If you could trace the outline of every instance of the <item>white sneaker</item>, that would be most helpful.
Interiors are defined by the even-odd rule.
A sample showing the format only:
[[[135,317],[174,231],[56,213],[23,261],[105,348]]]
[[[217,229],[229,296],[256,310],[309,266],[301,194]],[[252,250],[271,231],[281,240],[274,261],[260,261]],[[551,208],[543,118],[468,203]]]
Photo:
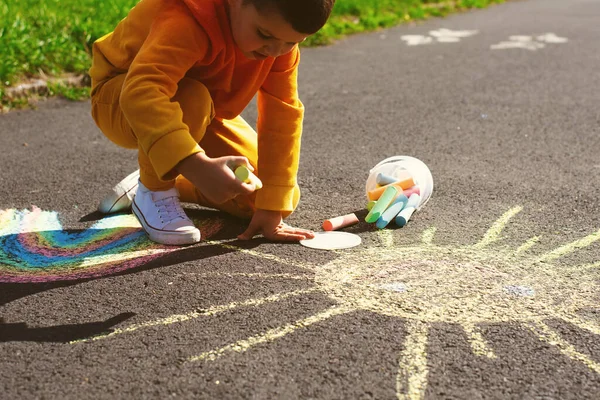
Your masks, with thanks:
[[[139,175],[139,169],[129,175],[116,185],[112,189],[101,201],[98,206],[98,210],[103,213],[106,214],[117,212],[130,209],[138,187]]]
[[[134,198],[132,208],[133,212],[136,216],[151,240],[162,244],[171,245],[180,245],[191,244],[199,242],[201,237],[200,231],[195,227],[193,223],[187,216],[181,206],[177,189],[173,188],[166,191],[150,191],[139,181],[137,192]]]

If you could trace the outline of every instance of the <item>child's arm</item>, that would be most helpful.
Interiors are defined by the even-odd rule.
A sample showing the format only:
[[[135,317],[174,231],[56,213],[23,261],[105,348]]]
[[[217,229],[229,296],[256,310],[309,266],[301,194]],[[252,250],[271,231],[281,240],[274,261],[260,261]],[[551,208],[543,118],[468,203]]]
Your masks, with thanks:
[[[258,165],[259,177],[263,183],[263,188],[257,192],[256,205],[258,209],[274,210],[291,212],[294,208],[293,200],[299,162],[300,146],[304,108],[298,96],[297,83],[297,71],[300,58],[299,50],[296,46],[292,51],[276,59],[270,72],[259,91],[257,100],[258,112],[257,128],[258,138]]]
[[[182,2],[165,2],[160,15],[154,20],[147,36],[128,69],[120,99],[121,108],[138,140],[141,148],[148,156],[158,176],[163,179],[173,178],[175,166],[184,159],[192,155],[203,151],[191,135],[188,127],[183,121],[183,113],[179,104],[171,100],[177,92],[179,82],[193,66],[210,59],[213,46],[207,33],[201,28]],[[133,41],[123,32],[111,38],[111,45],[122,49],[113,58],[118,57],[120,53],[134,51],[138,41]],[[199,112],[211,113],[211,104],[198,105]],[[129,36],[143,33],[128,32]]]
[[[288,54],[278,57],[258,94],[258,108],[259,116],[257,124],[258,138],[258,168],[263,187],[257,193],[255,205],[257,209],[246,231],[237,237],[242,240],[248,240],[258,233],[270,240],[285,241],[295,241],[314,237],[314,233],[308,230],[295,228],[283,223],[282,213],[289,214],[294,208],[293,199],[296,186],[304,108],[298,97],[297,84],[297,69],[300,58],[297,46]]]
[[[214,158],[209,158],[205,153],[201,152],[188,157],[178,164],[176,170],[198,188],[203,195],[210,201],[215,204],[221,204],[239,195],[246,195],[250,194],[256,190],[254,184],[244,183],[235,177],[233,170],[236,166],[244,165],[250,170],[254,170],[246,157],[238,156],[229,156]]]

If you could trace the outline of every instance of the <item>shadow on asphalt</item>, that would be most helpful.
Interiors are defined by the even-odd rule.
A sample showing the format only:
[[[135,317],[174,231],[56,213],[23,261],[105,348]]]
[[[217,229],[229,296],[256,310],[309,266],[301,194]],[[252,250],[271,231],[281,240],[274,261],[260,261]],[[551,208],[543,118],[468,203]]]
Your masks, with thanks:
[[[80,339],[84,339],[107,332],[113,327],[133,317],[136,313],[121,313],[116,316],[103,321],[78,324],[62,325],[46,327],[28,327],[26,323],[6,323],[0,317],[0,342],[7,342],[14,341],[23,342],[27,341],[34,342],[62,342],[64,343]]]

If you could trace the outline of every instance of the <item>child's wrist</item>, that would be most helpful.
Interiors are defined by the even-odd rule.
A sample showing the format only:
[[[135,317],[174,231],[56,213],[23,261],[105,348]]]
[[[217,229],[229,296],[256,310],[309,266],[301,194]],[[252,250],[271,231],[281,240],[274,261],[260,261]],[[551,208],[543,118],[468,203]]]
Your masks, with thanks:
[[[191,169],[197,169],[199,162],[204,163],[211,159],[203,152],[199,152],[191,155],[185,158],[178,163],[175,168],[177,173],[185,176],[185,172]]]

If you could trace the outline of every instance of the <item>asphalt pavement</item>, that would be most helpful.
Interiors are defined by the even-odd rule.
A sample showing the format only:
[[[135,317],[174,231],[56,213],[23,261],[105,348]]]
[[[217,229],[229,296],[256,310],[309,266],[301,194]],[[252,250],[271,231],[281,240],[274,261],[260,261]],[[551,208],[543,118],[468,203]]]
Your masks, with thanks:
[[[319,231],[323,219],[355,212],[362,222],[343,230],[361,236],[361,246],[339,251],[314,250],[293,244],[236,241],[246,222],[189,204],[186,210],[201,228],[204,240],[196,246],[176,248],[149,243],[133,217],[125,213],[106,219],[94,210],[105,191],[136,168],[136,153],[115,147],[97,130],[90,116],[90,102],[46,101],[36,109],[0,115],[0,399],[174,398],[222,399],[600,399],[600,89],[600,2],[592,0],[524,0],[347,38],[327,47],[303,49],[299,90],[306,109],[299,180],[302,191],[301,204],[288,223]],[[392,155],[408,155],[426,162],[435,180],[432,198],[403,228],[378,229],[365,222],[365,184],[370,168]],[[252,104],[243,115],[253,124],[257,108]]]

